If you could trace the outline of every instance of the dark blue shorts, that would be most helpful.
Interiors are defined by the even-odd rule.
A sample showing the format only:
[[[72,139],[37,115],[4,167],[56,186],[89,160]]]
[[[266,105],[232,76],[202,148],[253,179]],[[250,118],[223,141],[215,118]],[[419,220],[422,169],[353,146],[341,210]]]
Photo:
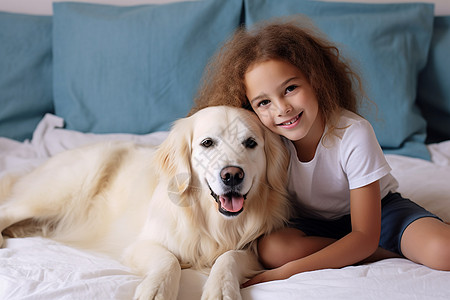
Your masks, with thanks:
[[[431,217],[439,219],[437,216],[429,212],[420,206],[408,199],[403,198],[399,193],[390,193],[382,199],[382,209],[381,224],[380,247],[398,254],[402,255],[401,248],[401,240],[404,230],[413,222],[418,219],[425,217]],[[336,239],[339,239],[351,232],[351,219],[349,214],[339,219],[330,221],[317,219],[301,218],[295,218],[291,220],[290,226],[299,229],[309,236],[318,236]]]

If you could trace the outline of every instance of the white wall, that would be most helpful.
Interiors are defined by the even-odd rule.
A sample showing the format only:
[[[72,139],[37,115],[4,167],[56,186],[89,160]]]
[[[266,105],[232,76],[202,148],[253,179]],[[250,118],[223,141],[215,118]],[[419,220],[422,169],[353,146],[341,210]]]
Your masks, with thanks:
[[[184,0],[0,0],[0,11],[14,12],[21,13],[43,15],[52,15],[52,2],[61,2],[65,1],[78,2],[99,3],[101,4],[126,5],[152,4],[158,4],[183,1]]]
[[[320,1],[341,2],[354,2],[375,3],[391,3],[396,2],[394,3],[407,2],[420,2],[435,3],[435,14],[438,15],[450,15],[450,0],[322,0]]]
[[[0,0],[0,11],[16,12],[43,15],[48,15],[52,14],[52,0]],[[327,1],[358,2],[375,3],[404,2],[424,2],[435,3],[435,15],[450,15],[450,0],[377,0],[323,0]],[[181,0],[71,0],[78,2],[86,2],[110,4],[121,5],[132,5],[148,3],[163,3],[176,2]]]

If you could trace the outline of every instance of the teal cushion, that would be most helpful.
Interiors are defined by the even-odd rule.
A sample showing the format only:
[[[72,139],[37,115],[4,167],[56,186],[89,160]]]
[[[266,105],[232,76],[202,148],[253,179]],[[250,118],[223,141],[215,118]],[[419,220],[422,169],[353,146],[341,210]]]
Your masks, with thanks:
[[[201,80],[203,70],[209,58],[226,38],[239,26],[242,6],[242,0],[207,0],[201,1],[180,2],[161,5],[145,5],[128,7],[80,3],[54,3],[54,96],[56,114],[64,118],[67,128],[84,132],[107,133],[115,132],[140,134],[161,130],[167,130],[175,119],[185,116],[189,111]]]
[[[432,38],[428,62],[425,68],[421,73],[419,77],[418,92],[418,102],[427,121],[428,142],[437,142],[445,140],[450,140],[450,16],[440,16],[435,18],[433,36]]]
[[[51,41],[52,19],[48,16],[38,16],[8,13],[0,12],[0,136],[15,139],[20,141],[31,138],[34,129],[45,113],[53,111],[52,86],[52,67]]]
[[[429,159],[430,155],[424,143],[426,136],[426,123],[415,103],[418,72],[425,66],[432,32],[434,12],[432,4],[409,3],[405,4],[371,4],[286,0],[281,1],[269,0],[245,0],[245,22],[249,26],[258,21],[275,17],[300,13],[306,15],[333,41],[337,44],[345,56],[356,62],[362,76],[366,91],[370,99],[376,103],[376,108],[359,112],[371,122],[381,145],[386,153],[394,153]]]

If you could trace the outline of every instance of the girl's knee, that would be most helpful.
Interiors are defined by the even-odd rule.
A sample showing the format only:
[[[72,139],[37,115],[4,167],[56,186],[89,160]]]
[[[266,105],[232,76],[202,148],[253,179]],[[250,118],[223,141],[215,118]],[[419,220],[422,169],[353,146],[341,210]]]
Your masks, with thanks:
[[[278,231],[271,234],[263,237],[259,239],[258,244],[258,252],[259,258],[264,267],[269,268],[274,268],[282,265],[283,252],[287,245],[284,236],[283,232]]]
[[[276,268],[288,262],[302,257],[302,239],[304,236],[300,231],[290,228],[286,228],[263,237],[258,242],[258,252],[259,258],[264,267],[269,268]]]
[[[427,255],[429,261],[427,265],[434,269],[446,271],[450,271],[450,236],[446,235],[440,235],[431,239],[428,246],[427,245],[428,251]]]
[[[417,221],[410,225],[410,228],[407,228],[408,232],[405,231],[404,237],[402,239],[402,251],[406,257],[416,262],[420,263],[437,270],[441,270],[450,271],[450,226],[435,219],[425,218],[424,219]]]

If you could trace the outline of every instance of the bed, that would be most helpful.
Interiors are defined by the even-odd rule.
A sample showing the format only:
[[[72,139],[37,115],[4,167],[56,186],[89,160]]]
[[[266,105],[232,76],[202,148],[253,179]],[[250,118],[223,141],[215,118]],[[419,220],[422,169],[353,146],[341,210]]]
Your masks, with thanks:
[[[307,15],[332,39],[341,47],[344,55],[351,58],[364,78],[369,96],[376,105],[363,108],[363,115],[370,120],[399,184],[399,192],[450,222],[450,60],[448,54],[450,47],[450,3],[444,0],[411,3],[407,1],[361,1],[326,2],[302,0],[226,0],[182,1],[154,0],[126,1],[117,0],[64,2],[59,0],[54,6],[50,0],[7,0],[0,2],[0,177],[13,172],[27,172],[61,151],[104,140],[130,140],[140,143],[157,145],[164,140],[171,123],[188,112],[208,59],[232,31],[242,24],[248,26],[262,19],[300,13]],[[7,239],[0,253],[0,299],[131,299],[141,278],[119,262],[101,254],[77,249],[40,237]],[[450,299],[450,272],[437,271],[400,258],[338,269],[329,269],[298,274],[288,279],[260,284],[241,290],[244,299]],[[187,268],[183,271],[178,299],[199,299],[207,275]]]

